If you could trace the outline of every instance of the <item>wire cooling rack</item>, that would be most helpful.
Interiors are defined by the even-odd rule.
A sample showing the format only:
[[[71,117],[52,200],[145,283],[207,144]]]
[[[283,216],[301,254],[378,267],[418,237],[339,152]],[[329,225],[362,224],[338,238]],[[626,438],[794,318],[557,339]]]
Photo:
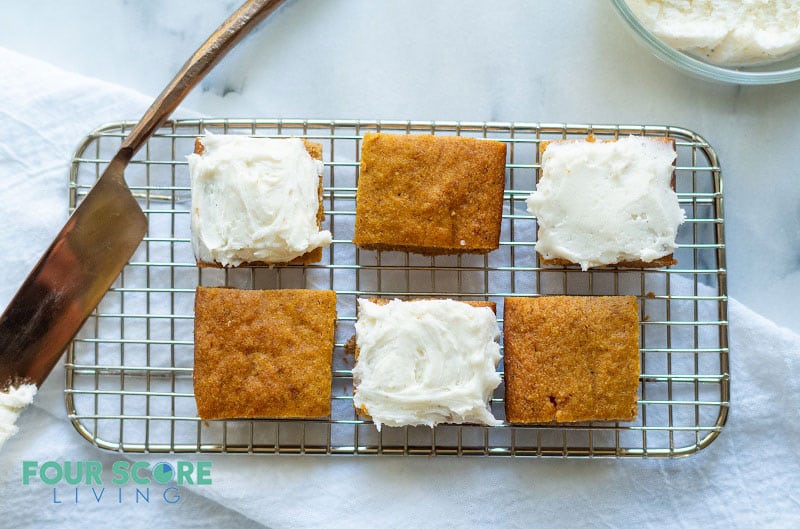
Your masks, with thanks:
[[[69,348],[66,366],[66,406],[72,423],[85,438],[100,448],[128,452],[208,452],[297,454],[391,454],[590,457],[675,457],[695,453],[711,443],[724,427],[729,405],[727,300],[721,170],[713,148],[697,134],[683,128],[656,126],[325,120],[208,120],[170,121],[152,137],[126,170],[126,178],[149,220],[149,231],[138,249]],[[495,301],[501,316],[504,297],[547,295],[636,295],[641,311],[641,366],[639,412],[636,422],[605,422],[558,425],[484,427],[467,425],[375,429],[373,424],[356,416],[352,404],[352,358],[344,349],[353,332],[357,297],[443,297]],[[589,133],[603,140],[629,134],[675,138],[677,148],[676,189],[687,220],[678,233],[677,265],[667,269],[600,269],[583,272],[576,268],[542,267],[534,248],[537,221],[527,213],[524,200],[534,188],[540,166],[539,143],[548,140],[585,137]],[[338,321],[333,355],[332,414],[328,419],[201,421],[197,416],[192,388],[194,291],[197,285],[249,288],[330,288],[337,292]],[[195,136],[205,133],[304,137],[323,144],[325,226],[335,239],[319,265],[224,270],[196,268],[189,239],[190,195],[186,155],[192,152]],[[407,253],[362,251],[351,244],[361,137],[372,130],[396,133],[457,135],[495,139],[508,144],[507,176],[500,248],[488,255],[425,257]],[[69,205],[74,210],[102,172],[134,123],[120,122],[102,126],[87,136],[77,150],[71,166]],[[494,393],[491,406],[496,417],[504,419],[503,384]]]

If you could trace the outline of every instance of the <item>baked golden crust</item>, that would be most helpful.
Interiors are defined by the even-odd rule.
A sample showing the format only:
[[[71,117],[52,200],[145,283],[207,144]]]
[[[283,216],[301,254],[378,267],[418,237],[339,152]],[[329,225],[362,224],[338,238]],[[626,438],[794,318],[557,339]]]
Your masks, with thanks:
[[[195,304],[195,358],[193,378],[198,415],[203,419],[248,418],[311,418],[330,416],[331,369],[336,315],[336,294],[331,291],[307,290],[245,290],[197,287]]]
[[[640,260],[630,261],[625,261],[617,263],[593,268],[607,268],[611,267],[630,268],[658,268],[671,266],[677,264],[673,254],[668,254],[652,261],[645,262]],[[547,259],[540,256],[540,261],[543,265],[550,266],[562,266],[578,264],[563,258]],[[539,145],[539,150],[542,155],[549,145],[574,141],[575,140],[554,140],[550,141],[542,141]],[[673,149],[676,149],[675,139],[664,137],[647,137],[651,140],[669,143]],[[585,141],[593,143],[599,141],[592,135],[585,137]],[[671,188],[675,191],[676,185],[675,175],[673,171],[671,182]],[[610,142],[617,141],[614,139],[610,140],[600,140]]]
[[[354,244],[365,249],[406,251],[430,255],[469,253],[486,253],[499,247],[505,177],[506,146],[501,142],[462,137],[444,136],[366,133],[363,140],[357,193]]]
[[[287,263],[269,263],[261,261],[256,261],[244,263],[238,266],[267,266],[279,264],[305,264],[316,263],[322,260],[322,248],[316,248],[294,259]],[[304,139],[302,139],[306,150],[312,158],[322,161],[323,148],[321,144]],[[324,219],[323,192],[323,187],[322,178],[320,175],[318,187],[319,205],[317,213],[317,223],[319,229]],[[194,154],[202,155],[205,149],[201,138],[199,137],[195,139]],[[215,262],[205,262],[197,261],[198,266],[202,267],[223,268],[222,264]]]
[[[505,398],[506,420],[511,423],[524,424],[536,423],[623,420],[633,420],[637,413],[637,393],[640,369],[638,304],[634,296],[547,296],[535,298],[506,298],[504,306],[504,336]]]

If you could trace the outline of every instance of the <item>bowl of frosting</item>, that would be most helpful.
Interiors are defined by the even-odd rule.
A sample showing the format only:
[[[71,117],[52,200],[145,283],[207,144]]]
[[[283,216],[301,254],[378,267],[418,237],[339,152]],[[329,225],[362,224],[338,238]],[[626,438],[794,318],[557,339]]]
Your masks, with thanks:
[[[800,0],[612,0],[613,5],[637,36],[648,45],[657,57],[670,64],[693,75],[716,81],[747,85],[774,84],[800,80]]]

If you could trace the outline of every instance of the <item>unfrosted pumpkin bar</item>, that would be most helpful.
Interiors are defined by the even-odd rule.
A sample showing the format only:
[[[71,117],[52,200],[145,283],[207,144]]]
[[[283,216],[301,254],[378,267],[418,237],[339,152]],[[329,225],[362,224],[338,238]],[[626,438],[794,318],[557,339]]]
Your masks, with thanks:
[[[637,416],[637,393],[640,373],[638,304],[634,296],[545,296],[534,298],[506,298],[504,304],[504,330],[505,404],[507,421],[516,424],[589,421],[632,420]]]
[[[357,195],[354,243],[363,249],[407,251],[428,255],[471,253],[485,254],[499,247],[505,176],[506,145],[496,141],[453,136],[366,133],[363,140]]]
[[[309,290],[246,290],[197,287],[195,306],[195,335],[194,388],[198,414],[201,419],[251,418],[312,418],[330,416],[331,369],[336,315],[336,294],[331,291]]]

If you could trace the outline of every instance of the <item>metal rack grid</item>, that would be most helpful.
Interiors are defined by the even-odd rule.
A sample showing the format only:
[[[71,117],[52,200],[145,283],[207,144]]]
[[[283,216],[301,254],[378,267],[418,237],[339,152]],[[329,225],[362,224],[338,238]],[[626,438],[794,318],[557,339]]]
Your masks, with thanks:
[[[387,121],[207,119],[171,121],[159,130],[130,164],[125,177],[149,219],[149,231],[137,251],[70,346],[66,366],[66,406],[75,429],[99,448],[128,452],[203,452],[305,454],[390,454],[591,457],[676,457],[695,453],[711,443],[725,426],[729,404],[727,297],[721,170],[713,148],[694,131],[666,126]],[[358,296],[441,297],[495,301],[502,316],[503,297],[549,294],[598,295],[632,294],[638,298],[641,314],[641,365],[639,415],[635,422],[489,427],[461,425],[375,429],[370,421],[359,419],[352,407],[352,358],[345,353],[345,343],[354,333],[355,301]],[[537,222],[527,213],[524,200],[534,188],[540,166],[539,143],[547,140],[584,137],[590,133],[603,140],[629,134],[672,137],[677,143],[676,190],[688,219],[679,231],[676,267],[655,270],[554,268],[541,266],[533,247]],[[330,288],[337,291],[338,320],[333,358],[332,415],[326,420],[241,420],[203,422],[197,417],[192,388],[194,288],[198,285],[226,285],[241,288]],[[206,130],[214,133],[303,137],[323,143],[325,227],[333,232],[333,242],[318,265],[221,270],[196,268],[189,239],[190,195],[186,155],[192,152],[194,138]],[[351,244],[361,137],[369,130],[413,134],[446,134],[496,139],[508,144],[507,175],[500,249],[487,255],[425,257],[407,253],[362,251]],[[73,210],[97,179],[134,123],[120,122],[102,126],[87,136],[77,150],[70,169],[69,204]],[[503,384],[494,393],[491,405],[496,418],[504,418]]]

